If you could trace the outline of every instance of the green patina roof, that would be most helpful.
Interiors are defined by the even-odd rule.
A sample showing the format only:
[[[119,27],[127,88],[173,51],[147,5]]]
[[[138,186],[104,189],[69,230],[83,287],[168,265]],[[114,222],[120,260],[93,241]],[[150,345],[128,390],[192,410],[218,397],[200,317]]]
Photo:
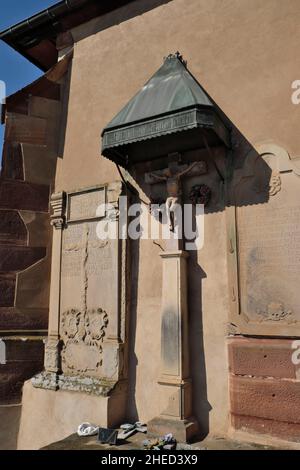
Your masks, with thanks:
[[[178,55],[171,55],[165,59],[163,64],[144,86],[113,119],[105,128],[110,129],[130,124],[138,121],[150,119],[160,115],[170,113],[190,107],[205,106],[213,107],[213,104],[205,92],[187,69],[184,63]]]
[[[176,53],[167,57],[161,67],[144,86],[113,119],[105,128],[102,133],[102,154],[116,163],[126,167],[141,161],[148,161],[175,152],[180,152],[203,147],[205,138],[210,145],[216,145],[225,144],[228,148],[230,144],[230,133],[219,110],[196,80],[188,70],[185,63],[180,55]]]

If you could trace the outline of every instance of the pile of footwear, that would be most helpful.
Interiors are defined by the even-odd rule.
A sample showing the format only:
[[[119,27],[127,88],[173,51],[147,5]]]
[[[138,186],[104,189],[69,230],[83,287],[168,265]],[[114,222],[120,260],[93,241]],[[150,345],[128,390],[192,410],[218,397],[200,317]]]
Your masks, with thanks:
[[[147,426],[141,423],[142,422],[137,422],[133,424],[122,424],[120,427],[121,431],[119,431],[118,436],[118,440],[122,440],[126,439],[130,436],[137,432],[147,433]]]
[[[157,439],[150,440],[150,439],[143,441],[143,445],[145,450],[175,450],[176,448],[176,440],[171,433],[169,433]]]

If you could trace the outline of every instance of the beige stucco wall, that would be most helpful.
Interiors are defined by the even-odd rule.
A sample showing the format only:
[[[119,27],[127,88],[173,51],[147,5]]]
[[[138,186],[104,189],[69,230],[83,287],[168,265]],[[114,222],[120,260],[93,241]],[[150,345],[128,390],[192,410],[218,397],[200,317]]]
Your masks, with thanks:
[[[163,57],[178,49],[188,61],[189,69],[252,145],[265,140],[275,141],[290,152],[292,157],[299,156],[300,135],[295,133],[300,116],[300,108],[291,103],[291,82],[299,77],[298,46],[300,39],[298,0],[173,0],[164,5],[124,21],[136,7],[129,6],[73,30],[75,41],[64,151],[57,167],[56,190],[69,190],[103,183],[118,179],[114,165],[100,155],[100,135],[103,128],[161,65]],[[192,299],[191,346],[195,389],[194,404],[199,419],[209,414],[210,433],[221,434],[226,432],[228,424],[227,364],[225,338],[228,318],[225,235],[225,214],[221,211],[206,216],[206,237],[204,249],[198,254],[198,265],[205,275],[201,283],[191,267],[190,299]],[[159,390],[156,383],[159,363],[160,327],[161,269],[158,248],[150,241],[140,243],[138,282],[136,297],[136,329],[132,336],[135,348],[131,356],[131,385],[130,412],[133,416],[136,411],[140,420],[148,420],[160,412]],[[203,318],[199,319],[201,308],[194,300],[202,301]],[[204,354],[201,347],[202,325]]]
[[[99,158],[100,132],[108,122],[127,102],[159,67],[164,56],[178,49],[188,61],[190,70],[244,135],[253,143],[267,139],[274,139],[294,156],[299,154],[300,137],[294,131],[299,121],[300,109],[291,103],[291,82],[299,77],[298,46],[300,38],[298,0],[210,0],[173,0],[166,4],[85,38],[75,44],[64,158],[60,163],[57,176],[57,188],[100,183],[112,178],[113,165]],[[90,33],[113,22],[114,14],[90,22]],[[73,36],[79,39],[88,28],[84,26],[75,30]],[[122,9],[115,17],[117,24],[131,6]]]
[[[98,397],[66,391],[57,392],[52,390],[45,390],[34,388],[29,380],[24,384],[23,391],[23,402],[22,413],[18,437],[18,450],[37,450],[48,444],[65,438],[77,431],[79,424],[86,422],[92,422],[103,423],[103,427],[110,426],[107,421],[108,399],[105,397]],[[32,426],[33,421],[35,426],[38,424],[38,433],[27,432]]]

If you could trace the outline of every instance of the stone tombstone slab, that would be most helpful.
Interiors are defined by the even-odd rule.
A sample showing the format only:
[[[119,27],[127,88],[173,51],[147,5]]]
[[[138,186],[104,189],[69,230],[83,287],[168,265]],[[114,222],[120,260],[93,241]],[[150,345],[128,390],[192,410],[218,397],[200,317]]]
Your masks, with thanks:
[[[69,194],[67,198],[67,225],[63,232],[62,243],[61,274],[61,297],[60,306],[62,349],[62,369],[64,374],[74,375],[82,374],[99,378],[115,375],[118,368],[117,357],[114,351],[113,358],[108,357],[112,351],[111,342],[118,342],[119,335],[120,293],[120,240],[116,239],[100,239],[97,233],[97,225],[106,215],[110,218],[109,223],[118,225],[118,217],[110,212],[113,206],[108,209],[106,214],[105,205],[107,188],[103,187]],[[106,357],[109,362],[111,358],[113,370],[105,370],[104,358]],[[110,199],[112,193],[110,188]]]
[[[299,170],[284,150],[274,145],[261,147],[259,155],[249,154],[244,170],[236,177],[235,186],[236,207],[228,208],[228,245],[231,309],[231,321],[240,333],[280,335],[300,335],[300,292],[299,288],[300,272],[300,201],[299,197],[300,181]]]
[[[127,300],[126,302],[126,252],[127,248],[126,240],[119,240],[118,234],[119,224],[119,199],[123,190],[122,182],[114,182],[105,186],[90,188],[67,194],[64,209],[60,194],[52,196],[54,212],[53,218],[54,234],[60,232],[60,237],[54,238],[53,249],[52,272],[53,280],[59,279],[58,283],[51,283],[51,291],[49,335],[45,353],[45,372],[34,378],[34,385],[41,388],[64,389],[106,395],[124,376],[124,356]],[[109,227],[112,232],[118,235],[114,238],[102,236],[98,228],[98,223]],[[60,267],[60,277],[55,273]]]

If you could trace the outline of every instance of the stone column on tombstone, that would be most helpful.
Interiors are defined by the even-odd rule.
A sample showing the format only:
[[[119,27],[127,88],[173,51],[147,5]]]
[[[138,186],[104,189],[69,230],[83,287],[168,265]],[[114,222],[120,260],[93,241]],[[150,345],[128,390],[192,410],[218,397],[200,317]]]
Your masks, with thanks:
[[[61,261],[62,239],[62,234],[65,221],[65,193],[63,192],[52,194],[50,202],[53,211],[53,215],[51,217],[51,224],[53,228],[52,257],[51,272],[51,285],[49,311],[49,318],[48,337],[45,348],[45,359],[44,364],[46,373],[49,373],[49,388],[57,389],[56,378],[57,375],[60,371],[60,330],[60,306],[61,272]]]
[[[179,210],[175,211],[174,218],[176,224],[171,233],[170,239],[166,240],[166,250],[160,253],[163,275],[161,322],[161,354],[159,384],[162,389],[162,396],[167,397],[162,408],[161,414],[153,419],[148,424],[148,434],[153,435],[164,435],[171,432],[178,441],[184,442],[189,441],[198,431],[198,424],[192,413],[192,384],[189,367],[189,348],[188,331],[189,327],[188,310],[187,275],[188,252],[184,250],[183,229],[182,224],[183,216],[180,204],[178,202]]]

